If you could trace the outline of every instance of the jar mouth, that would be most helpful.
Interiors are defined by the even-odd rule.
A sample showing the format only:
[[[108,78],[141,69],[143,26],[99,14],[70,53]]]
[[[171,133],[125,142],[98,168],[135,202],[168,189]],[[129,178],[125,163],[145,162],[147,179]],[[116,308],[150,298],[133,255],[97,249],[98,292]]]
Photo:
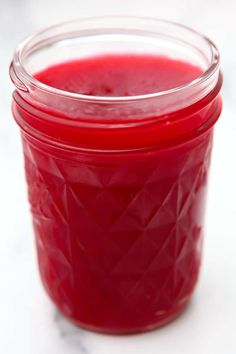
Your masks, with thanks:
[[[219,70],[219,64],[220,58],[218,49],[210,39],[196,31],[186,26],[170,21],[147,17],[114,16],[110,17],[106,17],[83,18],[54,25],[47,28],[29,37],[19,45],[15,52],[11,67],[12,71],[10,75],[14,83],[19,90],[29,92],[28,87],[38,89],[46,93],[56,95],[60,97],[87,102],[114,104],[130,103],[138,101],[142,101],[152,99],[164,98],[167,96],[178,95],[202,85],[207,82],[211,81],[214,76]],[[40,37],[49,38],[54,33],[60,32],[61,28],[68,28],[67,36],[69,33],[70,26],[82,25],[88,23],[99,22],[102,26],[107,19],[110,22],[118,23],[123,20],[131,22],[136,21],[142,21],[146,23],[152,23],[152,27],[164,26],[172,28],[174,30],[181,30],[197,37],[203,41],[209,52],[209,57],[207,66],[199,76],[193,80],[182,85],[176,87],[161,91],[129,96],[97,96],[89,95],[62,90],[46,84],[38,80],[26,69],[25,64],[26,57],[36,50],[44,45],[47,45],[46,40],[40,42]],[[118,26],[114,27],[106,27],[107,32],[110,30],[118,29],[122,31]],[[76,31],[78,38],[80,35],[80,28]],[[63,36],[66,38],[66,31]],[[213,89],[208,85],[209,89]]]

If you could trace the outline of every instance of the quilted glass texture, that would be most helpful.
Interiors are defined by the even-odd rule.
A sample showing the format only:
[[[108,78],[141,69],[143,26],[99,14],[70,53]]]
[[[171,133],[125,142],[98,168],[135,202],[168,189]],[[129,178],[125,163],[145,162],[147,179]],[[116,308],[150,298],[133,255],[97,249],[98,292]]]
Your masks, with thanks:
[[[61,312],[75,322],[89,328],[114,333],[127,333],[154,328],[168,321],[179,313],[190,297],[197,281],[200,266],[206,186],[212,143],[212,129],[196,139],[168,149],[128,153],[86,153],[53,148],[38,141],[32,141],[23,133],[23,142],[27,182],[36,240],[39,268],[43,283],[49,295]]]

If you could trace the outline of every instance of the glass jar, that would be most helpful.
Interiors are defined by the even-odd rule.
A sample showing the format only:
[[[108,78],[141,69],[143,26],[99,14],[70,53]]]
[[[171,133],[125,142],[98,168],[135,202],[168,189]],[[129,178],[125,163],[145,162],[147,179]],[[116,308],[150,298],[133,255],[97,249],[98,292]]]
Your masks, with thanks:
[[[17,49],[10,67],[10,75],[15,85],[13,97],[13,115],[21,130],[25,163],[26,178],[36,240],[39,268],[43,284],[51,299],[62,313],[75,323],[89,329],[111,333],[131,333],[149,330],[160,326],[175,318],[185,307],[192,294],[198,279],[201,257],[206,189],[212,145],[213,127],[221,112],[221,100],[219,95],[222,79],[219,69],[219,54],[213,43],[205,37],[181,25],[153,19],[122,17],[83,19],[53,26],[27,39]],[[181,86],[158,92],[134,96],[114,97],[92,96],[64,91],[47,85],[35,79],[34,74],[52,65],[70,60],[112,53],[124,53],[159,55],[169,56],[201,67],[203,73],[196,79]]]

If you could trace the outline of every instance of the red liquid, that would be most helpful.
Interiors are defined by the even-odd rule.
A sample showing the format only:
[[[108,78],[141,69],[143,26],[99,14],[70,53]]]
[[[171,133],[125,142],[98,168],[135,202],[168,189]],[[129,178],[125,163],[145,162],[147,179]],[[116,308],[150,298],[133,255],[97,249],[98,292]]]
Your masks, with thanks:
[[[133,55],[109,55],[93,58],[88,58],[84,60],[74,61],[59,64],[49,68],[35,75],[38,80],[50,86],[71,92],[99,96],[129,96],[147,94],[162,91],[183,85],[197,78],[203,72],[200,68],[184,62],[169,59],[165,57],[161,57],[142,55],[137,56]]]
[[[81,143],[111,145],[125,148],[130,144],[134,147],[156,139],[157,148],[144,151],[120,153],[82,152],[54,148],[23,134],[26,173],[36,238],[40,272],[44,284],[50,296],[61,311],[72,320],[89,328],[114,333],[127,333],[153,328],[167,322],[178,314],[187,302],[195,286],[200,266],[206,184],[212,143],[212,125],[218,116],[220,107],[218,102],[213,105],[211,101],[206,107],[196,104],[192,115],[197,117],[172,130],[155,123],[147,127],[123,129],[107,133],[98,127],[91,140],[91,135],[63,126],[41,124],[34,116],[33,106],[27,113],[16,104],[13,108],[16,119],[23,119],[42,132],[59,137],[63,140]],[[193,80],[201,73],[200,69],[189,64],[161,57],[137,56],[121,56],[117,55],[64,63],[47,69],[36,75],[37,79],[54,87],[69,91],[93,95],[115,96],[144,94],[172,88]],[[207,121],[212,117],[212,123],[200,132],[195,129],[196,122]],[[176,117],[181,118],[180,113],[176,112]]]

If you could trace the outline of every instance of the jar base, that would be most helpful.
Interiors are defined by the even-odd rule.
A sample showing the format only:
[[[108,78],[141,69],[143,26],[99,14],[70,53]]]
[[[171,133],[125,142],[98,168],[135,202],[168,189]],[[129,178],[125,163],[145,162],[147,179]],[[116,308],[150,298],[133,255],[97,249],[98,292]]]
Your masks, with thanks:
[[[92,332],[109,335],[132,335],[139,334],[155,330],[165,326],[178,318],[187,308],[190,302],[191,295],[187,301],[180,305],[174,312],[170,313],[170,315],[165,318],[154,323],[149,325],[129,328],[114,328],[100,327],[87,324],[78,320],[73,319],[66,314],[53,302],[59,314],[60,314],[67,320],[74,325],[83,329],[88,330]]]

